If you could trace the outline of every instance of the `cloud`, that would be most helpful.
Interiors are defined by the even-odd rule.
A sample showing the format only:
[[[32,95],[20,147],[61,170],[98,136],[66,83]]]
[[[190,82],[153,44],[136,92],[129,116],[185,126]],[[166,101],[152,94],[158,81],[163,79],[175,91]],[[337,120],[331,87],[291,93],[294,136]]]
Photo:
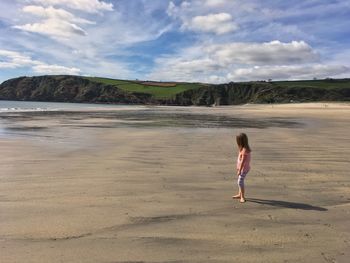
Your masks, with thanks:
[[[252,64],[267,65],[276,64],[280,65],[310,62],[319,60],[319,56],[308,44],[303,41],[293,41],[288,43],[284,43],[276,40],[271,42],[259,43],[239,43],[217,44],[202,47],[204,53],[211,56],[218,63],[225,66],[232,64]]]
[[[113,11],[113,4],[111,3],[107,3],[103,1],[93,0],[32,0],[32,2],[46,6],[56,6],[54,5],[64,6],[69,8],[78,10],[90,13],[97,13],[101,11]]]
[[[86,31],[76,24],[94,24],[94,22],[89,20],[83,19],[75,16],[71,13],[63,9],[55,8],[51,6],[46,8],[39,6],[35,6],[31,5],[23,7],[22,11],[30,14],[40,18],[41,21],[34,23],[29,23],[22,25],[18,25],[14,26],[14,28],[29,32],[42,34],[57,39],[63,38],[64,39],[68,39],[74,36],[85,36],[87,35]]]
[[[51,65],[37,60],[33,60],[30,56],[26,55],[20,53],[15,51],[5,50],[0,49],[0,68],[7,69],[23,68],[30,67],[34,72],[42,74],[63,74],[76,75],[80,74],[81,70],[77,68],[73,67],[67,67],[54,64]]]
[[[14,51],[4,50],[0,49],[0,68],[15,68],[29,66],[34,65],[40,63],[36,61],[34,61],[28,56],[19,53]]]
[[[40,64],[41,65],[37,65],[33,66],[33,71],[37,73],[44,74],[55,75],[59,74],[78,75],[80,74],[81,70],[77,68],[73,67],[67,67],[58,65],[54,65]]]
[[[200,58],[193,60],[183,58],[171,57],[164,57],[156,60],[157,65],[153,72],[149,76],[150,79],[155,79],[183,81],[194,80],[198,80],[200,79],[197,77],[214,72],[218,69],[218,65],[214,63],[211,59],[207,58]]]
[[[205,16],[196,16],[192,18],[189,22],[185,22],[182,26],[182,28],[183,28],[195,31],[199,31],[203,32],[214,33],[218,35],[229,33],[237,30],[238,29],[238,25],[234,22],[231,15],[227,13],[220,13],[216,14],[209,14]]]
[[[232,80],[248,81],[255,80],[265,80],[269,79],[278,80],[288,80],[305,79],[320,78],[335,77],[342,74],[346,73],[350,74],[350,68],[345,66],[339,65],[328,65],[317,64],[313,65],[306,65],[276,66],[257,66],[249,68],[243,68],[237,69],[227,75],[227,79]]]
[[[29,6],[25,6],[22,10],[23,12],[32,14],[36,16],[45,18],[50,19],[58,19],[84,24],[95,24],[95,22],[84,19],[77,17],[76,17],[71,13],[63,9],[57,8],[50,6],[46,8],[39,6],[30,5]]]
[[[237,23],[235,23],[231,14],[224,12],[214,13],[210,12],[203,15],[197,14],[203,11],[200,3],[196,1],[192,2],[184,1],[177,7],[173,2],[169,2],[166,12],[169,16],[180,21],[181,21],[181,30],[186,30],[205,33],[213,33],[219,35],[230,33],[236,31],[239,27]],[[211,5],[217,5],[223,2],[218,0],[214,3],[213,1],[206,1]]]
[[[187,11],[188,11],[191,6],[191,3],[187,1],[183,1],[180,5],[181,6],[177,6],[173,3],[175,2],[170,1],[167,8],[166,12],[168,15],[169,16],[175,18],[179,18],[185,21],[184,16],[186,12]]]
[[[289,43],[283,43],[279,41],[273,41],[262,43],[237,43],[213,44],[201,44],[190,48],[186,48],[173,56],[166,56],[156,59],[157,68],[153,71],[155,75],[160,74],[166,76],[167,79],[171,79],[172,76],[181,75],[181,81],[183,77],[189,77],[199,73],[204,75],[214,73],[217,71],[226,71],[236,66],[247,65],[282,65],[300,63],[308,63],[318,61],[318,55],[308,44],[302,41],[293,41]]]
[[[331,77],[347,72],[349,68],[341,65],[324,65],[320,64],[320,58],[316,51],[309,45],[302,41],[292,41],[288,43],[284,43],[279,41],[272,41],[263,43],[243,43],[205,44],[183,49],[178,53],[172,56],[164,56],[156,60],[156,66],[149,76],[149,78],[169,80],[211,82],[239,81],[244,80],[283,79],[299,79]]]
[[[209,6],[210,7],[224,6],[225,4],[230,3],[228,2],[233,0],[205,0],[205,5]]]
[[[73,35],[77,35],[84,36],[88,34],[83,30],[83,29],[78,26],[77,25],[62,21],[55,19],[49,19],[39,23],[27,24],[19,26],[14,26],[14,28],[29,32],[35,33],[39,33],[45,35],[55,38],[64,38],[68,39],[69,38]]]

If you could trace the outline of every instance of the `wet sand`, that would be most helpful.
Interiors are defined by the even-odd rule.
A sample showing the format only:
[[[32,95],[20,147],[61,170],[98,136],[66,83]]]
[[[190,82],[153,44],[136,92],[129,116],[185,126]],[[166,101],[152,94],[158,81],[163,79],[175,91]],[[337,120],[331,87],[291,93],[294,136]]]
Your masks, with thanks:
[[[316,262],[347,262],[350,255],[350,182],[349,174],[350,152],[350,104],[312,104],[270,105],[249,105],[233,107],[202,108],[160,107],[131,110],[88,112],[65,112],[8,113],[0,115],[0,262],[153,262]],[[242,204],[230,197],[237,192],[235,170],[236,149],[234,135],[243,131],[248,134],[253,151],[252,169],[246,180],[247,202]]]

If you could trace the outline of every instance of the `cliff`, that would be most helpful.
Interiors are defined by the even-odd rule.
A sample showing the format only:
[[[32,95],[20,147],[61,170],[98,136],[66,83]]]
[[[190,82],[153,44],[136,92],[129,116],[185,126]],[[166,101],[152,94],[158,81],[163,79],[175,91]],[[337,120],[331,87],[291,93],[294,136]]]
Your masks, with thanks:
[[[350,86],[341,88],[307,87],[294,86],[284,87],[274,83],[262,82],[252,82],[248,83],[233,83],[217,85],[190,90],[177,94],[175,99],[174,104],[181,105],[204,105],[208,106],[213,105],[232,105],[248,103],[279,103],[300,102],[323,101],[350,101]]]
[[[135,94],[127,92],[115,86],[91,81],[82,77],[72,76],[40,76],[38,77],[23,77],[7,80],[0,85],[0,99],[3,100],[44,101],[57,102],[102,103],[131,104],[143,104],[152,103],[153,101],[152,97],[148,94]]]
[[[199,105],[203,106],[220,105],[231,105],[249,103],[279,103],[300,102],[323,101],[350,101],[350,81],[346,79],[344,80],[331,80],[295,82],[261,82],[231,83],[219,85],[204,85],[200,86],[180,92],[174,95],[170,93],[172,87],[163,87],[169,91],[169,97],[157,98],[151,94],[132,91],[127,89],[125,85],[112,84],[108,84],[77,76],[40,76],[38,77],[22,77],[8,80],[0,84],[0,100],[21,100],[62,102],[132,104],[151,104],[174,105]]]

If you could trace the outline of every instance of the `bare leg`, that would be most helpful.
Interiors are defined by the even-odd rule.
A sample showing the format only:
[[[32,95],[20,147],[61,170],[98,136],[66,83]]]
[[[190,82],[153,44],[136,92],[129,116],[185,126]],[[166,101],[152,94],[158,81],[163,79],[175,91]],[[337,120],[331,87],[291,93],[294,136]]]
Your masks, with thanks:
[[[241,199],[242,197],[242,190],[241,188],[242,178],[239,176],[237,180],[237,184],[238,184],[239,191],[237,195],[232,196],[233,199]]]
[[[240,198],[240,202],[243,203],[245,202],[245,197],[244,193],[245,195],[245,191],[244,187],[240,187],[240,194],[241,192]]]

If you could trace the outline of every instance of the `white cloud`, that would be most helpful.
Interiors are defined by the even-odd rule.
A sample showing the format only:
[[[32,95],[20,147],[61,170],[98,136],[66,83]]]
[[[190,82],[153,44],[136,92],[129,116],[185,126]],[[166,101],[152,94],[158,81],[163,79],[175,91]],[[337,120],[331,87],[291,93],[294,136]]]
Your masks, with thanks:
[[[222,6],[228,3],[230,2],[228,1],[234,1],[232,0],[205,0],[205,5],[212,7]]]
[[[106,60],[103,60],[96,58],[88,63],[84,63],[81,68],[83,73],[92,76],[106,77],[113,78],[134,79],[136,78],[134,70],[129,70],[127,66],[124,64]]]
[[[59,74],[78,75],[80,74],[81,70],[77,68],[73,67],[67,67],[58,65],[54,65],[40,64],[41,65],[37,65],[33,66],[33,71],[37,73],[44,74],[55,75]]]
[[[77,17],[76,17],[71,13],[63,9],[57,8],[50,6],[46,8],[39,6],[30,5],[28,6],[23,7],[22,11],[26,13],[28,13],[41,17],[49,19],[59,19],[71,22],[79,23],[84,24],[95,24],[95,22],[84,19]]]
[[[237,69],[227,75],[227,79],[236,81],[237,80],[244,81],[273,79],[274,80],[286,80],[305,79],[320,78],[335,77],[341,74],[350,73],[350,68],[345,66],[339,65],[329,65],[316,64],[312,65],[301,65],[279,66],[257,66],[249,68],[243,68]]]
[[[225,76],[211,75],[209,77],[204,79],[203,81],[202,79],[202,82],[215,83],[223,83],[227,82],[227,78]]]
[[[113,11],[113,4],[111,3],[107,3],[103,1],[93,0],[32,0],[32,2],[47,6],[57,5],[66,7],[90,13],[97,13],[101,11]]]
[[[39,33],[45,35],[47,35],[54,38],[65,38],[67,39],[75,35],[85,36],[87,34],[83,29],[78,26],[77,25],[58,20],[59,19],[49,19],[39,23],[27,24],[18,26],[14,26],[14,28],[34,33]]]
[[[187,1],[183,1],[180,5],[181,6],[176,6],[173,1],[169,2],[166,12],[168,15],[169,16],[175,18],[179,18],[183,20],[185,20],[185,16],[187,11],[191,10],[191,3]]]
[[[31,5],[23,7],[22,12],[28,13],[37,17],[41,18],[41,21],[34,23],[29,23],[22,25],[18,25],[14,26],[14,28],[29,32],[42,34],[57,39],[68,39],[74,36],[85,36],[87,35],[86,31],[76,24],[94,24],[94,22],[74,16],[73,14],[63,9],[55,8],[51,6],[45,8],[41,6],[35,6]]]
[[[34,60],[29,56],[20,53],[15,51],[5,50],[0,50],[0,68],[9,69],[30,67],[34,72],[44,74],[65,74],[76,75],[80,74],[81,70],[77,68],[73,67],[67,67],[59,65],[53,64],[49,64],[42,62],[38,60]]]
[[[214,33],[218,35],[229,33],[234,31],[238,29],[238,25],[234,22],[231,15],[227,13],[220,13],[216,14],[209,14],[205,16],[196,16],[192,18],[189,22],[184,22],[183,27],[182,25],[183,28],[195,31],[200,31],[205,32]]]
[[[281,65],[297,63],[309,63],[318,60],[318,55],[308,44],[302,41],[293,41],[289,43],[283,43],[279,41],[270,41],[272,42],[260,43],[236,43],[214,44],[199,44],[199,45],[181,50],[180,53],[173,56],[166,56],[156,60],[157,64],[162,65],[167,65],[168,67],[175,68],[201,71],[205,71],[209,69],[224,69],[233,65],[237,65],[241,64],[246,65]]]
[[[192,60],[183,58],[169,57],[163,57],[165,58],[160,58],[156,60],[157,68],[150,74],[149,78],[152,79],[172,80],[181,81],[193,80],[195,76],[202,76],[211,72],[213,72],[217,69],[217,65],[209,58],[204,58]]]
[[[204,46],[202,48],[204,52],[212,57],[218,64],[226,66],[232,64],[252,64],[267,65],[276,64],[280,65],[310,62],[319,60],[319,56],[308,44],[303,41],[293,41],[288,43],[284,43],[279,41],[270,41],[272,42],[258,43],[236,43],[220,44]]]
[[[32,60],[29,56],[25,55],[19,53],[14,51],[4,50],[0,49],[0,68],[16,68],[34,65],[39,63],[39,62]]]
[[[210,33],[214,33],[218,35],[222,35],[236,31],[239,27],[237,23],[233,19],[232,15],[226,12],[221,12],[215,13],[211,12],[202,7],[202,3],[195,1],[191,2],[185,1],[178,6],[175,5],[174,2],[170,2],[166,11],[169,16],[180,21],[182,30],[186,30],[198,32]],[[215,1],[207,1],[206,4],[213,5],[215,4],[215,6],[224,2],[217,0]],[[204,12],[206,14],[199,14]]]
[[[221,83],[227,81],[254,80],[267,79],[299,79],[333,77],[346,72],[350,68],[334,64],[336,65],[321,65],[319,55],[306,43],[302,41],[293,41],[288,43],[284,43],[279,41],[273,41],[264,43],[237,43],[215,44],[201,44],[197,46],[184,49],[172,56],[164,56],[156,60],[156,66],[148,77],[155,79],[186,81],[195,81]]]
[[[171,1],[171,3],[170,1],[167,9],[166,12],[168,15],[168,16],[172,17],[176,17],[178,14],[178,9],[175,4]]]

